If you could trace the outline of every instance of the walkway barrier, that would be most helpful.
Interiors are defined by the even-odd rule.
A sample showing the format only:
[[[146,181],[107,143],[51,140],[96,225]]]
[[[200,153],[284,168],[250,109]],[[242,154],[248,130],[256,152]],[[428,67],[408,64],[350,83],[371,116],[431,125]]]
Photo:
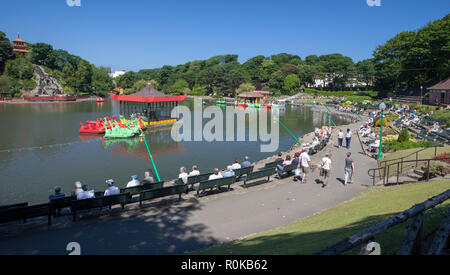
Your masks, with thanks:
[[[448,247],[448,243],[450,232],[450,208],[448,211],[440,227],[437,229],[431,244],[427,250],[423,244],[423,230],[424,212],[445,202],[450,198],[450,189],[440,194],[431,198],[426,201],[416,205],[411,208],[384,221],[366,230],[345,239],[314,254],[317,255],[338,255],[350,250],[362,244],[362,248],[358,254],[365,255],[375,252],[368,249],[370,246],[374,247],[375,236],[380,233],[399,224],[403,223],[410,219],[410,223],[405,234],[401,245],[396,254],[399,255],[425,254],[432,255],[438,255],[443,254]]]
[[[439,158],[408,160],[403,160],[399,162],[393,163],[388,164],[383,167],[369,169],[368,172],[369,177],[373,179],[373,187],[376,183],[376,179],[383,180],[383,185],[390,185],[399,184],[400,175],[402,174],[405,167],[412,167],[417,168],[420,163],[426,164],[424,176],[424,180],[428,182],[430,179],[430,170],[432,162],[440,162],[443,160],[450,160],[450,157],[443,157]],[[389,182],[389,178],[392,176],[396,177],[396,180],[393,182]],[[411,163],[415,164],[415,166],[407,166]],[[378,171],[378,176],[376,175]]]

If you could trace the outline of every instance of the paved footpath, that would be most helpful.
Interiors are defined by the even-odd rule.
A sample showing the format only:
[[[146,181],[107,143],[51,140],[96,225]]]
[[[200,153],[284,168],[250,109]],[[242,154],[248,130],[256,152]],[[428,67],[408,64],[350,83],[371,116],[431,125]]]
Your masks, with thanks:
[[[285,225],[328,209],[350,199],[370,184],[367,169],[376,167],[376,161],[361,154],[361,148],[357,135],[352,135],[351,150],[356,168],[354,183],[344,187],[341,181],[344,177],[344,161],[348,149],[336,148],[337,140],[335,133],[328,146],[312,160],[316,164],[326,151],[331,151],[333,171],[327,187],[323,189],[321,183],[315,180],[320,178],[318,168],[311,174],[307,183],[294,182],[292,177],[280,180],[274,178],[271,182],[243,189],[238,182],[234,187],[234,191],[222,192],[199,198],[192,195],[185,196],[184,200],[179,203],[172,199],[170,203],[148,204],[141,209],[135,204],[127,207],[127,211],[108,211],[100,217],[96,215],[86,217],[75,223],[71,223],[71,216],[56,218],[55,225],[48,228],[41,223],[0,227],[0,254],[68,254],[66,247],[69,242],[78,242],[81,246],[81,254],[179,254],[205,248]],[[352,131],[357,129],[359,124],[351,126]]]

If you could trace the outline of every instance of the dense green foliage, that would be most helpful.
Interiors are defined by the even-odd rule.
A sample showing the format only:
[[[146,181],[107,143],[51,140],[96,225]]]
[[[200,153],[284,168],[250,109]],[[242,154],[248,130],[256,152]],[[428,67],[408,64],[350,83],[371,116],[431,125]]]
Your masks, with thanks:
[[[391,140],[384,142],[383,141],[382,150],[384,152],[393,152],[397,151],[402,150],[417,148],[424,148],[434,146],[437,144],[435,142],[427,141],[421,141],[415,142],[411,140],[407,139],[409,140],[401,142],[397,140]]]
[[[376,84],[378,89],[392,91],[404,91],[410,89],[417,88],[424,84],[444,79],[450,75],[450,14],[443,18],[430,23],[426,26],[416,31],[410,31],[402,32],[379,47],[374,52],[374,61],[377,80]]]
[[[103,67],[96,67],[80,57],[70,54],[66,51],[62,50],[56,50],[50,45],[42,43],[29,44],[28,47],[29,52],[24,59],[22,56],[14,54],[9,39],[5,37],[4,33],[0,31],[0,75],[0,94],[7,95],[19,95],[21,90],[30,91],[36,87],[33,64],[39,65],[43,67],[47,73],[56,78],[67,94],[106,94],[114,87],[112,79],[109,75],[111,69]]]
[[[400,131],[397,141],[401,143],[404,142],[409,141],[410,137],[409,132],[407,128],[404,128]]]
[[[306,93],[315,95],[334,96],[338,97],[359,96],[363,96],[367,98],[371,97],[375,97],[379,94],[378,93],[377,91],[321,91],[316,89],[306,88],[305,91]]]

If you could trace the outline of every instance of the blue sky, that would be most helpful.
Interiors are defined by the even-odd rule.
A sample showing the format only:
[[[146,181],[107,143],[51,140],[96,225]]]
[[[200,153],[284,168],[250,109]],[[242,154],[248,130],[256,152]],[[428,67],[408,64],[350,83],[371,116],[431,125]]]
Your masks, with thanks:
[[[283,52],[299,55],[303,58],[311,54],[341,53],[350,57],[355,61],[371,57],[373,49],[401,31],[417,29],[450,13],[450,0],[381,0],[381,7],[369,7],[365,0],[210,0],[81,0],[81,7],[69,7],[64,0],[1,0],[0,29],[13,41],[19,31],[23,39],[32,43],[41,42],[51,44],[57,49],[64,49],[97,65],[108,66],[115,70],[135,70],[181,64],[188,61],[204,59],[221,54],[238,54],[240,63],[259,54],[267,56]]]

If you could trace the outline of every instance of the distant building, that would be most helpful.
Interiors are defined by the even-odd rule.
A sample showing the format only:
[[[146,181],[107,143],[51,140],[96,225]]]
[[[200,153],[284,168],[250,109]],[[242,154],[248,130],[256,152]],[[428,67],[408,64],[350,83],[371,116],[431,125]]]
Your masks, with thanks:
[[[24,41],[25,40],[20,39],[20,35],[18,32],[18,38],[15,40],[14,40],[12,45],[13,51],[23,55],[24,57],[25,55],[25,54],[29,52],[26,48],[27,48],[27,46],[28,42]]]
[[[121,70],[119,71],[115,71],[115,72],[110,74],[111,77],[114,78],[124,75],[126,72],[125,70]]]
[[[429,99],[429,103],[432,104],[450,104],[450,77],[445,80],[435,85],[428,88],[426,89],[430,91]]]

